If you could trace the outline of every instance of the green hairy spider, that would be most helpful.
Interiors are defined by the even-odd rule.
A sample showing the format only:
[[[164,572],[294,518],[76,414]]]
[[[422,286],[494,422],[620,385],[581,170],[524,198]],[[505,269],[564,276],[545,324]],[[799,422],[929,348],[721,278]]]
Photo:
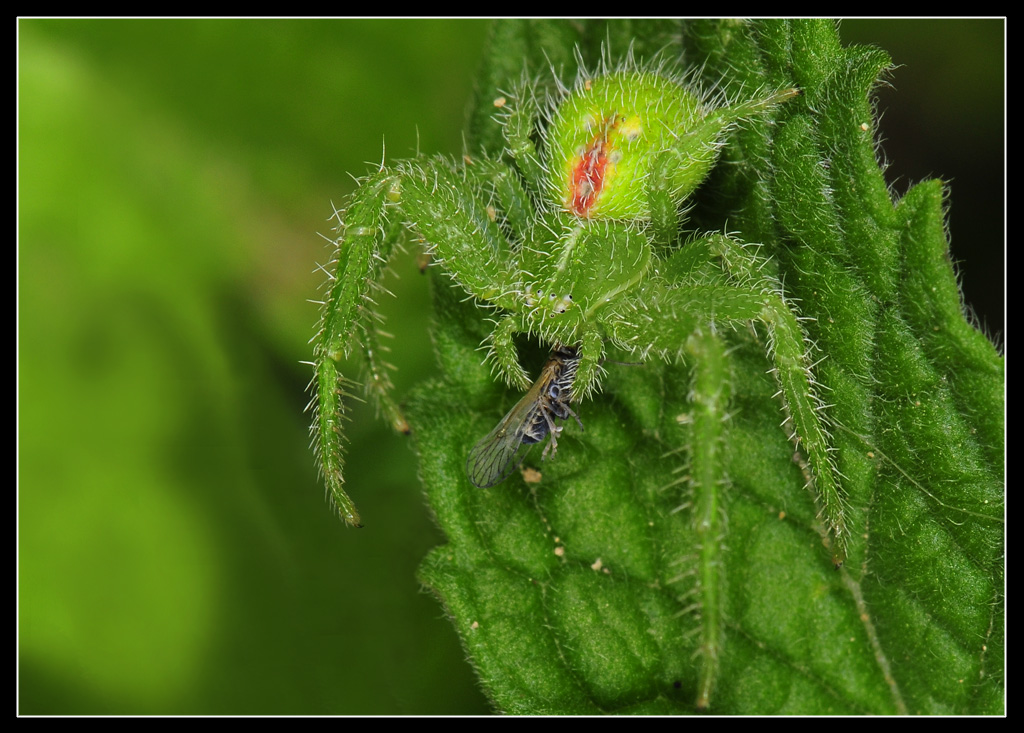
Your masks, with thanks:
[[[331,498],[347,525],[360,526],[360,516],[344,488],[341,419],[345,382],[335,362],[356,352],[362,353],[368,393],[397,431],[409,432],[381,358],[372,294],[383,269],[406,233],[422,242],[430,261],[479,304],[493,309],[495,325],[483,347],[495,373],[510,386],[525,391],[533,384],[517,355],[516,337],[529,336],[552,350],[571,349],[574,371],[570,397],[560,397],[558,417],[585,415],[583,401],[600,388],[606,351],[612,347],[635,361],[685,361],[702,352],[701,344],[722,332],[758,324],[779,385],[782,423],[796,447],[809,490],[814,492],[837,567],[845,558],[848,538],[842,492],[812,368],[811,350],[794,306],[785,300],[779,279],[756,244],[736,241],[725,232],[682,236],[687,199],[712,170],[733,129],[761,117],[800,92],[794,89],[760,89],[734,100],[702,92],[656,65],[643,66],[629,60],[580,75],[570,85],[525,82],[494,100],[494,113],[501,121],[505,142],[504,158],[420,156],[385,166],[363,179],[338,218],[333,261],[323,267],[329,276],[314,352],[313,444]],[[479,436],[467,437],[466,454]]]

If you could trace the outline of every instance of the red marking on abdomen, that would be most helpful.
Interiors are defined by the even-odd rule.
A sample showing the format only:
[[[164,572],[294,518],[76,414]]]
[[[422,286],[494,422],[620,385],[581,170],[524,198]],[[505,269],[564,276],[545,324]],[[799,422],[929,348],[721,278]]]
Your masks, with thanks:
[[[601,125],[601,131],[591,142],[578,158],[572,169],[570,185],[570,207],[572,212],[581,217],[588,217],[604,186],[610,151],[612,144],[610,138],[618,119],[613,117],[613,121]]]

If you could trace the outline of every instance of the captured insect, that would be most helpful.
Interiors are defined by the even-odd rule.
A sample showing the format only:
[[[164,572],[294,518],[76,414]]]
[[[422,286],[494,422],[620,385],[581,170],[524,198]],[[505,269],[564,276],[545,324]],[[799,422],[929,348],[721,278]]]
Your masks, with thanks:
[[[467,473],[471,482],[479,488],[488,488],[505,480],[520,464],[533,445],[542,441],[547,434],[550,439],[542,454],[542,459],[557,452],[557,438],[563,428],[555,423],[555,419],[566,419],[571,415],[583,430],[582,422],[569,405],[580,358],[578,348],[557,345],[542,369],[539,377],[514,407],[507,413],[493,430],[473,447],[467,459]]]

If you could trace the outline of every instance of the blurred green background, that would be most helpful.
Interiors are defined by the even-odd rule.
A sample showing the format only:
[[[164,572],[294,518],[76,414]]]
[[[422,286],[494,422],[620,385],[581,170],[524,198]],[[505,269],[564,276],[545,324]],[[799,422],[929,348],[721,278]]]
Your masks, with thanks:
[[[460,153],[464,114],[486,35],[487,21],[158,21],[20,20],[19,27],[18,464],[19,711],[23,714],[124,713],[199,714],[432,714],[489,712],[442,607],[413,578],[424,552],[443,541],[424,507],[408,442],[389,433],[364,404],[354,406],[347,483],[367,527],[348,531],[328,509],[307,443],[306,384],[317,298],[330,215],[370,165],[422,151]],[[906,66],[891,77],[897,93],[882,89],[884,146],[897,192],[931,174],[952,181],[952,239],[969,287],[997,296],[988,327],[1002,322],[1004,38],[1002,21],[844,22],[843,41],[875,42]],[[400,298],[386,303],[400,392],[433,369],[426,319],[427,287],[411,255],[398,263],[390,287]],[[930,135],[947,157],[914,148]]]

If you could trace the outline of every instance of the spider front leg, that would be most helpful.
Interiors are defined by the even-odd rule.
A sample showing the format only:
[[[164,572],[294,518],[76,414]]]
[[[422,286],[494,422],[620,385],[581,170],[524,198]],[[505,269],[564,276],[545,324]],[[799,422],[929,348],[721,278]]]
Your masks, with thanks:
[[[360,516],[344,488],[343,463],[344,378],[339,374],[336,362],[359,350],[363,357],[368,395],[399,432],[409,432],[408,424],[391,394],[392,385],[381,355],[373,298],[378,279],[405,226],[414,230],[425,242],[434,264],[443,267],[453,280],[478,299],[511,310],[517,306],[513,261],[510,248],[497,222],[496,203],[506,217],[525,218],[525,194],[515,190],[513,177],[502,175],[502,168],[480,162],[480,173],[438,158],[408,161],[391,170],[383,169],[362,182],[340,219],[335,257],[327,269],[329,293],[324,302],[319,330],[314,339],[314,354],[313,445],[330,496],[347,525],[360,526]],[[480,196],[482,179],[488,180],[490,195]]]
[[[509,317],[503,317],[497,324],[489,339],[489,350],[488,355],[508,386],[525,391],[531,386],[531,379],[519,362],[517,350],[514,343],[514,336],[521,331],[516,319]]]
[[[391,395],[391,383],[378,341],[372,291],[393,248],[399,231],[388,210],[396,201],[397,180],[393,173],[382,170],[363,182],[343,214],[338,214],[340,235],[337,239],[333,261],[328,266],[328,295],[323,304],[319,329],[314,338],[314,375],[311,386],[316,392],[308,408],[313,408],[314,420],[311,428],[314,450],[331,500],[348,526],[361,526],[359,513],[344,488],[344,453],[342,423],[344,419],[344,379],[338,371],[336,362],[351,355],[357,349],[363,353],[367,391],[380,410],[399,432],[409,432],[408,424]]]
[[[415,162],[405,165],[406,176],[402,186],[402,205],[413,226],[423,239],[434,265],[443,268],[453,281],[482,304],[496,307],[510,314],[520,313],[526,306],[526,296],[516,252],[522,245],[522,239],[533,227],[533,208],[514,171],[494,161],[466,156],[462,168],[437,158],[425,165]],[[499,319],[488,341],[488,356],[508,386],[526,390],[532,382],[519,363],[513,337],[518,333],[528,331],[517,317],[506,316]],[[505,231],[518,238],[510,243]]]
[[[830,441],[823,412],[825,406],[817,394],[806,336],[793,309],[786,302],[781,284],[778,279],[766,274],[765,258],[753,254],[734,240],[724,236],[711,237],[711,250],[720,257],[727,271],[746,288],[760,291],[765,296],[759,320],[768,328],[769,346],[775,365],[775,372],[787,410],[786,425],[791,439],[806,459],[804,466],[808,488],[816,490],[820,511],[832,541],[833,562],[837,568],[845,562],[850,538],[845,497],[838,478],[838,469],[831,456]]]
[[[520,306],[517,272],[511,246],[497,220],[514,207],[502,208],[507,180],[494,182],[496,187],[490,191],[482,190],[472,161],[460,168],[445,159],[436,158],[423,162],[416,160],[403,163],[400,195],[401,207],[410,227],[418,233],[431,257],[431,265],[441,267],[457,285],[480,302],[514,313]]]
[[[651,353],[671,361],[686,361],[695,343],[692,336],[704,336],[751,322],[762,322],[768,330],[767,350],[773,363],[785,409],[784,427],[804,458],[808,487],[816,493],[817,504],[830,538],[834,564],[840,567],[847,557],[849,538],[846,505],[830,450],[822,404],[815,390],[808,343],[798,318],[784,298],[780,281],[768,274],[767,261],[748,247],[720,234],[689,243],[661,267],[669,280],[645,282],[609,325],[610,335],[619,346],[645,358]]]

